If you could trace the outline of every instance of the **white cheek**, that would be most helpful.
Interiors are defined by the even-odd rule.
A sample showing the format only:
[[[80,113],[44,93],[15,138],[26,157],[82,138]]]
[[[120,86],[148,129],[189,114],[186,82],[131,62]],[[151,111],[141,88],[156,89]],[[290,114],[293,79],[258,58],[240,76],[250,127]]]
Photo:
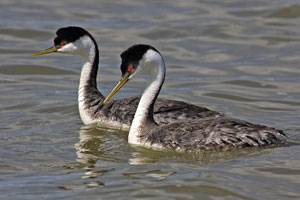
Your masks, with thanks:
[[[139,66],[141,65],[137,66],[137,67],[136,71],[131,75],[134,76],[144,73],[143,72],[145,71],[142,69],[143,68]]]
[[[66,46],[62,46],[59,50],[58,48],[58,52],[65,53],[76,53],[78,50],[78,48],[74,45],[71,43],[69,44],[64,45]]]
[[[163,64],[163,62],[160,54],[157,52],[151,49],[145,53],[143,57],[140,61],[136,71],[135,74],[140,74],[145,72],[146,73],[151,75],[156,74],[158,73],[158,69],[155,66]]]

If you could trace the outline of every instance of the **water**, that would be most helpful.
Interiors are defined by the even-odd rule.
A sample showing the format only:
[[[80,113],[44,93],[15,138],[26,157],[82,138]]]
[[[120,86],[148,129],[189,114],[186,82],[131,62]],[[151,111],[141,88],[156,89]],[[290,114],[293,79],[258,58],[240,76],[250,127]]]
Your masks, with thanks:
[[[208,1],[149,1],[145,2],[129,0],[116,2],[107,0],[99,1],[57,1],[19,1],[3,0],[0,4],[0,83],[1,87],[0,92],[0,199],[231,199],[299,199],[300,195],[299,123],[300,111],[300,71],[299,67],[300,55],[300,5],[298,0],[261,0],[245,1],[241,0],[225,1],[220,0]],[[82,26],[92,33],[100,45],[101,60],[100,61],[99,88],[106,96],[120,78],[119,66],[120,62],[119,54],[133,43],[147,43],[153,45],[163,53],[167,66],[167,78],[160,97],[186,101],[211,108],[242,119],[283,129],[289,135],[289,145],[285,147],[258,149],[253,148],[227,152],[211,152],[185,153],[163,152],[133,147],[127,144],[127,133],[94,126],[82,126],[77,107],[77,90],[81,65],[81,58],[53,54],[37,57],[29,57],[30,53],[50,47],[53,43],[55,32],[58,28],[70,25]],[[139,78],[129,83],[118,93],[117,98],[139,94],[143,89],[143,79]]]

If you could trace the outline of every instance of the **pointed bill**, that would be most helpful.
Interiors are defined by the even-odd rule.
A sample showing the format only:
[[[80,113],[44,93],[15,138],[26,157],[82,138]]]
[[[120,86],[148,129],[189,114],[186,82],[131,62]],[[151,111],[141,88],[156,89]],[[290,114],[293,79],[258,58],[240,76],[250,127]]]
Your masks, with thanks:
[[[59,49],[56,47],[52,47],[47,49],[31,54],[31,56],[34,56],[46,54],[54,52],[55,52]]]
[[[118,93],[118,91],[128,80],[129,76],[125,76],[127,77],[122,78],[115,87],[106,98],[104,101],[105,104],[117,91]]]

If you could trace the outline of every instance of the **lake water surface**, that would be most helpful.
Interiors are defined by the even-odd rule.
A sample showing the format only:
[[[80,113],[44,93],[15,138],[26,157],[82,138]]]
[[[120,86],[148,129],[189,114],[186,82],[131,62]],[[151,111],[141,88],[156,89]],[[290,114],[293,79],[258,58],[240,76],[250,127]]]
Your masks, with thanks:
[[[80,0],[22,1],[1,0],[0,5],[0,131],[0,199],[185,199],[246,199],[253,200],[296,199],[300,198],[300,39],[300,2],[296,0],[232,0],[142,1],[134,0],[112,1]],[[78,57],[53,54],[36,57],[28,56],[32,53],[52,46],[56,29],[71,25],[82,26],[95,36],[100,48],[100,66],[98,78],[98,87],[106,96],[120,78],[120,53],[134,43],[147,43],[153,45],[163,54],[167,67],[167,76],[160,97],[185,101],[217,110],[232,116],[284,130],[288,135],[289,144],[284,147],[259,149],[255,148],[223,152],[178,153],[157,151],[134,147],[127,143],[127,132],[120,131],[94,126],[84,126],[80,119],[77,106],[77,90],[82,61]],[[144,87],[144,79],[138,78],[128,83],[114,98],[118,98],[140,94]]]

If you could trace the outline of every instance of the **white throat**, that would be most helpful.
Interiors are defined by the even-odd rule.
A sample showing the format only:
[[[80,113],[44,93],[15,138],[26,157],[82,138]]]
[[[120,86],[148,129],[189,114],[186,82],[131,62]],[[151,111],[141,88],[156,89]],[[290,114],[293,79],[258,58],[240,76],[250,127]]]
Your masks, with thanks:
[[[95,48],[96,48],[93,42],[88,36],[84,36],[78,41],[74,43],[72,48],[77,48],[76,53],[80,55],[82,57],[83,61],[83,65],[81,71],[79,87],[78,92],[78,103],[80,116],[84,124],[90,124],[94,122],[92,118],[89,114],[85,106],[85,100],[86,94],[85,87],[88,86],[88,85],[91,75],[94,62],[96,54]]]
[[[143,57],[140,62],[137,70],[139,70],[138,73],[145,72],[149,74],[150,78],[140,100],[129,132],[128,141],[129,143],[138,145],[141,144],[140,137],[146,124],[153,119],[153,114],[151,106],[153,106],[157,96],[160,90],[165,78],[165,67],[164,62],[160,54],[153,50],[148,50]],[[148,119],[150,115],[152,118]]]

